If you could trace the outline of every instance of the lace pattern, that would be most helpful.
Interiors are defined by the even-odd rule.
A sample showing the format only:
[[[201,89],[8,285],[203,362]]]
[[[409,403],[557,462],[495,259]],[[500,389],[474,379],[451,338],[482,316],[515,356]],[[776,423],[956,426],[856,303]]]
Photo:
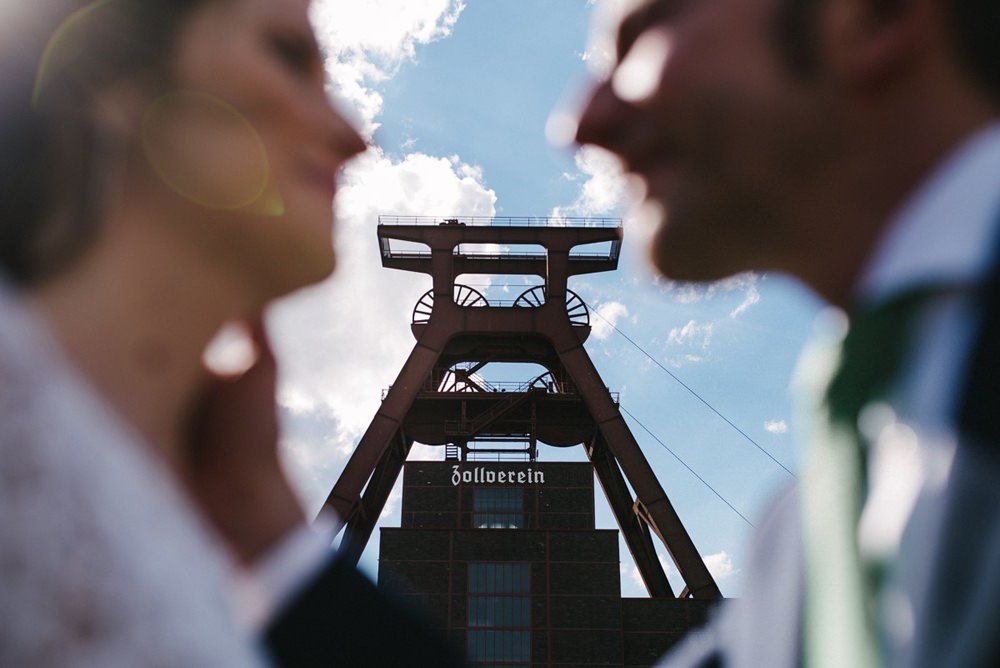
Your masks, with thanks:
[[[235,626],[226,595],[226,560],[173,482],[145,450],[139,438],[96,396],[62,356],[38,317],[0,285],[0,593],[0,666],[64,666],[106,668],[142,666],[257,666],[263,661],[249,639]]]

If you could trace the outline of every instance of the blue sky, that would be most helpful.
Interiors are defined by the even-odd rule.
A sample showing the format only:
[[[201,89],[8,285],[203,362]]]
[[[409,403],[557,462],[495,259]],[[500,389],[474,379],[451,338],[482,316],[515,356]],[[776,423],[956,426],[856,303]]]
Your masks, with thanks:
[[[590,70],[600,71],[608,61],[608,25],[625,0],[594,5],[586,0],[469,0],[465,6],[454,0],[320,0],[313,9],[317,30],[327,47],[331,87],[343,104],[360,109],[354,116],[372,148],[348,168],[336,207],[339,268],[333,279],[294,297],[274,310],[271,323],[283,369],[279,397],[285,422],[283,456],[310,512],[319,507],[377,408],[382,389],[390,385],[414,343],[408,324],[414,302],[430,286],[428,277],[381,269],[375,239],[377,216],[383,213],[422,215],[568,215],[623,216],[626,240],[618,272],[576,278],[569,286],[599,313],[590,316],[595,329],[586,347],[609,388],[620,393],[622,406],[750,521],[756,523],[768,499],[798,471],[789,379],[801,347],[810,335],[820,305],[808,292],[778,275],[743,275],[708,286],[679,285],[653,276],[645,262],[643,239],[648,232],[629,211],[624,181],[607,155],[549,144],[545,126],[553,110],[579,99]],[[640,426],[629,424],[695,542],[729,597],[739,593],[750,526]],[[621,549],[623,595],[642,595],[625,546]],[[361,565],[373,573],[377,565],[377,541],[372,541]],[[544,447],[540,458],[585,457],[578,448],[569,453]],[[599,527],[615,526],[598,490]],[[398,498],[392,498],[382,522],[398,526]],[[436,449],[418,448],[413,456],[444,457]],[[713,411],[712,407],[747,435],[743,436]],[[638,347],[609,326],[611,322]]]
[[[374,138],[391,154],[417,149],[435,155],[458,155],[483,167],[484,182],[497,193],[497,213],[502,216],[547,213],[555,202],[573,201],[578,187],[563,175],[573,167],[571,154],[551,146],[545,139],[545,121],[571,82],[566,76],[582,76],[585,67],[580,57],[586,47],[589,13],[584,0],[549,0],[545,2],[472,2],[465,8],[450,37],[425,46],[418,55],[419,62],[406,64],[397,76],[386,84],[383,124]]]

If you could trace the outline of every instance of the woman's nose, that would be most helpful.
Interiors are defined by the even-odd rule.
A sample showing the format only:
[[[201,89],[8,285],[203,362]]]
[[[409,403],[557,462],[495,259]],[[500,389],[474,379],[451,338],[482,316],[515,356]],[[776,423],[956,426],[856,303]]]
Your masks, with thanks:
[[[327,101],[325,112],[325,129],[329,148],[336,156],[338,160],[342,162],[357,154],[364,152],[367,148],[365,141],[346,118],[338,111],[334,105]]]

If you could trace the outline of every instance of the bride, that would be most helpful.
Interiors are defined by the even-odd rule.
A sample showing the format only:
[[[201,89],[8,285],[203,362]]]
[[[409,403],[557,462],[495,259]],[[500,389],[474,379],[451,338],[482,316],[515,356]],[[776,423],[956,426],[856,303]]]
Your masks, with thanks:
[[[302,514],[277,462],[273,363],[261,325],[261,312],[273,299],[326,277],[334,268],[331,203],[339,168],[366,146],[327,100],[322,59],[307,18],[308,0],[44,0],[0,3],[0,590],[0,666],[255,666],[266,657],[234,619],[226,587],[233,566],[251,566],[302,524]],[[256,363],[239,379],[212,378],[201,363],[204,348],[224,323],[244,322],[258,349]]]

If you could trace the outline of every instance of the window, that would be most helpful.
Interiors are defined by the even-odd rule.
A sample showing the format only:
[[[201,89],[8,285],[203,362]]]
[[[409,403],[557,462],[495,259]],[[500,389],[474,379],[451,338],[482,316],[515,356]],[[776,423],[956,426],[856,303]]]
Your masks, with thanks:
[[[524,488],[479,487],[473,489],[473,528],[504,528],[509,529],[524,528]]]
[[[468,627],[467,634],[467,658],[470,664],[480,666],[524,666],[530,663],[531,620],[530,615],[530,571],[528,563],[469,563]]]

